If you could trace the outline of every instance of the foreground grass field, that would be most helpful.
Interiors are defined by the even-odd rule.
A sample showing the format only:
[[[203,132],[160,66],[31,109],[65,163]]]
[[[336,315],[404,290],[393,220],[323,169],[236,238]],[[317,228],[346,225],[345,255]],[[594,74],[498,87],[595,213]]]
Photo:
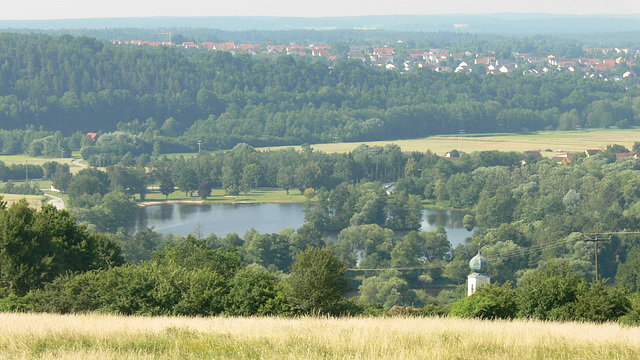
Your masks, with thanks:
[[[95,315],[51,315],[2,313],[0,317],[0,358],[7,359],[194,359],[208,358],[241,359],[637,359],[640,355],[640,328],[626,328],[613,324],[552,323],[520,321],[513,322],[431,318],[353,318],[336,319],[316,318],[283,319],[279,318],[199,318],[131,317]]]
[[[391,143],[399,145],[403,151],[415,151],[424,152],[428,150],[443,155],[454,148],[468,153],[487,150],[514,151],[541,150],[543,156],[552,157],[557,155],[558,150],[564,152],[580,152],[586,149],[604,149],[607,145],[616,144],[623,145],[630,149],[635,141],[640,141],[640,129],[596,129],[598,130],[540,132],[532,134],[506,134],[466,135],[461,137],[457,135],[443,136],[434,136],[426,138],[388,141],[380,141],[328,144],[312,144],[313,149],[329,153],[338,152],[348,152],[365,143],[371,146],[383,146]],[[279,147],[269,147],[261,150],[275,150]],[[549,149],[553,151],[543,151]]]

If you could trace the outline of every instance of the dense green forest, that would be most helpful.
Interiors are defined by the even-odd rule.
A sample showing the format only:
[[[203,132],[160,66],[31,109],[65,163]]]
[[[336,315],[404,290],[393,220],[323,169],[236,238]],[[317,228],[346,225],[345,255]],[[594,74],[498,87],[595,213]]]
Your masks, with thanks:
[[[388,139],[456,133],[463,128],[467,133],[531,131],[545,129],[573,129],[577,124],[586,127],[630,126],[638,124],[640,111],[637,88],[618,83],[585,78],[576,74],[530,77],[515,74],[507,76],[481,76],[476,74],[440,73],[422,69],[404,73],[367,66],[357,61],[340,61],[332,66],[324,62],[289,56],[269,57],[231,54],[227,52],[190,51],[174,48],[133,48],[119,47],[86,37],[11,34],[3,32],[0,36],[0,126],[4,129],[23,129],[28,126],[52,131],[60,130],[66,137],[79,130],[83,132],[114,131],[121,124],[138,124],[128,128],[138,136],[149,152],[159,138],[180,138],[175,147],[193,147],[200,140],[207,149],[231,148],[241,141],[256,146],[326,142]]]

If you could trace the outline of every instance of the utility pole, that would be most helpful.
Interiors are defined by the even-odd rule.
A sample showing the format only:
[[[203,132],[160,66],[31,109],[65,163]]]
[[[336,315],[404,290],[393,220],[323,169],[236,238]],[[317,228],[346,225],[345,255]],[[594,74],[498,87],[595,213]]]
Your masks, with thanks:
[[[29,181],[28,172],[28,161],[29,160],[25,159],[25,165],[26,177],[25,182],[28,182]]]
[[[584,233],[582,235],[583,241],[587,241],[594,242],[595,250],[595,257],[596,277],[596,281],[599,281],[599,272],[598,249],[598,243],[601,241],[608,241],[612,239],[612,234]]]
[[[460,129],[458,133],[459,135],[460,143],[460,147],[462,150],[463,142],[463,135],[467,132],[463,129]]]
[[[202,141],[198,140],[200,141],[197,141],[199,151],[198,149],[198,153],[202,152],[201,151],[201,147]]]

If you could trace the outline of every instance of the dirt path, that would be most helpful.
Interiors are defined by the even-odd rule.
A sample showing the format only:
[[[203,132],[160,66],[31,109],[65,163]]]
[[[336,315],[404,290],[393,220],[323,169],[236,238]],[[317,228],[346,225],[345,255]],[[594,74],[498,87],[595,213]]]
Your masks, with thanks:
[[[58,210],[62,210],[66,208],[63,199],[54,195],[44,194],[46,196],[52,199],[48,202],[55,206]]]
[[[73,164],[78,166],[82,168],[87,168],[87,165],[80,162],[82,160],[78,159],[76,159],[72,161]]]

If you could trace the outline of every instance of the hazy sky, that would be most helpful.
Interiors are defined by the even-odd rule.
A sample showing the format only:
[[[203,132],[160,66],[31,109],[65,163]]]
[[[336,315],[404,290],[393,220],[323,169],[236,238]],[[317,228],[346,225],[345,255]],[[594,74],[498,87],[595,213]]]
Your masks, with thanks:
[[[490,1],[472,0],[407,0],[403,1],[375,0],[231,0],[171,0],[142,1],[136,0],[0,0],[0,20],[60,19],[107,17],[192,16],[283,16],[306,17],[372,15],[425,14],[484,14],[510,12],[525,12],[567,14],[640,14],[640,0],[583,0],[579,1],[567,0],[494,0]]]

